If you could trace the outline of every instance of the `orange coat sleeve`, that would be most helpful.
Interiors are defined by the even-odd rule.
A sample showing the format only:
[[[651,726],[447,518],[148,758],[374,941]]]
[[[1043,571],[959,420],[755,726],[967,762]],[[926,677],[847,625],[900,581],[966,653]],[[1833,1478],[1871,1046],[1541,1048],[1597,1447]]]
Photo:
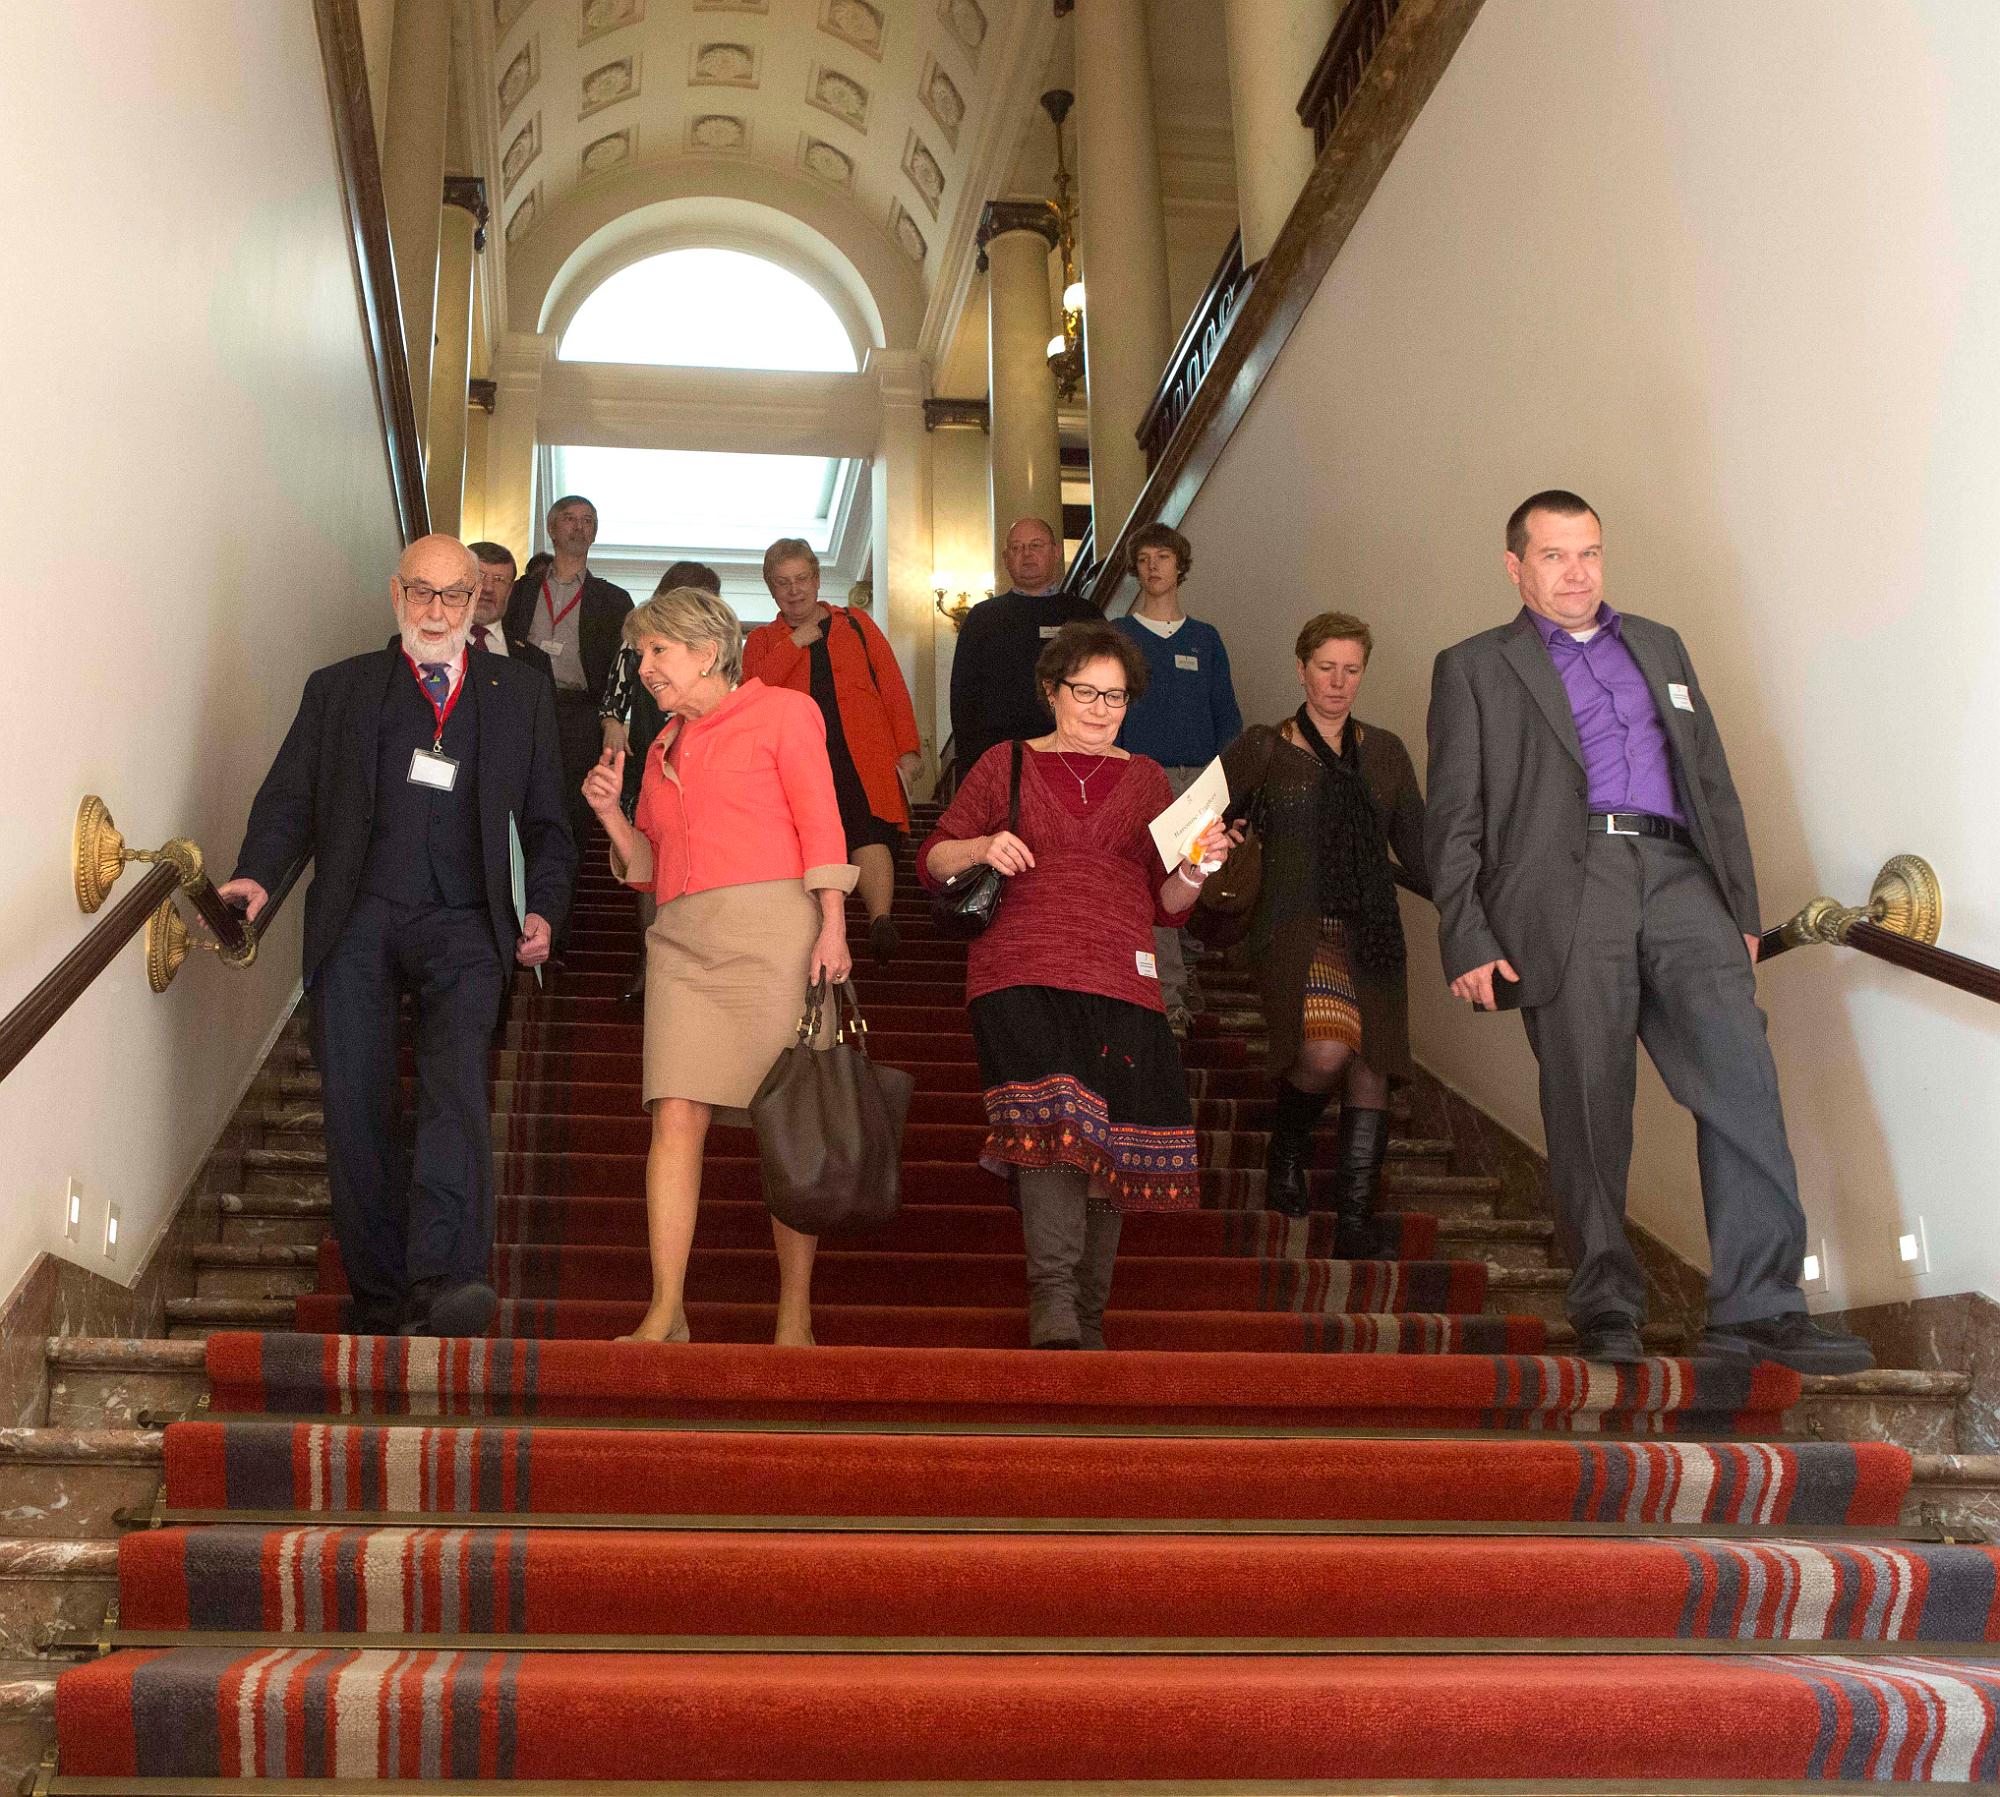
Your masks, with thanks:
[[[745,639],[743,674],[744,679],[756,678],[771,687],[788,687],[801,692],[809,691],[809,651],[792,642],[789,628],[780,617],[759,627]]]

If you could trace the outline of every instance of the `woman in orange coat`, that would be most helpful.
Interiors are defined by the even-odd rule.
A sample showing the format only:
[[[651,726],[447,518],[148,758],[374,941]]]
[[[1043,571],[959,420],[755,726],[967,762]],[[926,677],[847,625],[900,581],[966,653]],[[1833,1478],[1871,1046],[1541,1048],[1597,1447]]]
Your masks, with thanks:
[[[887,639],[863,612],[821,603],[818,555],[802,538],[780,538],[764,553],[763,574],[780,616],[748,634],[744,646],[744,677],[810,694],[825,720],[828,753],[849,857],[859,871],[858,890],[870,921],[870,944],[877,965],[887,964],[899,943],[891,914],[896,853],[907,835],[909,817],[905,788],[921,771],[920,741],[908,690]]]

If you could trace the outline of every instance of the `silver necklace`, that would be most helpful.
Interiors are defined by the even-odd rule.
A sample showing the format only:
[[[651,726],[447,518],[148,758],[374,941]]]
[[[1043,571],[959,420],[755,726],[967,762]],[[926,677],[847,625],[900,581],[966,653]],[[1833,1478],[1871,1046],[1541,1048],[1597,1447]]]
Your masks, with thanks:
[[[1079,777],[1068,762],[1065,754],[1057,749],[1057,757],[1070,777],[1076,780],[1079,787],[1081,802],[1087,806],[1088,802],[1087,782],[1111,758],[1106,754],[1102,754],[1098,757],[1097,762],[1088,775]]]

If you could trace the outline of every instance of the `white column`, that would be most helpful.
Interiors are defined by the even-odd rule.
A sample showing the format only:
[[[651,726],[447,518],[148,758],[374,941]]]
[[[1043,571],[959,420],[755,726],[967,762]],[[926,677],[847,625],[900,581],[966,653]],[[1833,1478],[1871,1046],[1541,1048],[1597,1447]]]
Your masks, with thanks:
[[[935,768],[936,675],[932,623],[938,620],[931,583],[934,566],[930,437],[923,424],[928,370],[915,352],[870,349],[865,370],[880,378],[881,420],[873,466],[873,616],[890,640],[909,687],[928,770]]]
[[[1048,257],[1059,233],[1055,210],[1047,201],[988,201],[980,225],[979,240],[988,262],[989,397],[993,542],[996,557],[1012,522],[1027,515],[1044,518],[1061,538],[1061,481],[1055,385],[1045,354],[1052,333]],[[995,577],[1003,590],[1007,582],[1002,572]]]
[[[1298,101],[1330,37],[1339,8],[1337,0],[1224,0],[1239,212],[1245,266],[1260,262],[1268,253],[1315,164],[1312,130],[1298,117]]]
[[[395,267],[413,404],[420,435],[427,433],[448,107],[450,100],[451,0],[401,0],[394,19],[383,147],[383,190]]]
[[[501,338],[494,355],[495,409],[487,431],[485,536],[508,547],[523,564],[534,549],[536,496],[533,491],[540,397],[546,364],[555,351],[555,336],[509,332]]]
[[[436,341],[428,403],[426,489],[432,531],[460,535],[465,483],[472,312],[477,221],[472,211],[455,201],[442,209],[439,251]]]
[[[1145,485],[1147,465],[1135,431],[1154,398],[1173,342],[1152,77],[1143,0],[1087,0],[1075,12],[1076,107],[1081,255],[1085,291],[1084,334],[1090,422],[1093,515],[1099,552],[1107,551]]]

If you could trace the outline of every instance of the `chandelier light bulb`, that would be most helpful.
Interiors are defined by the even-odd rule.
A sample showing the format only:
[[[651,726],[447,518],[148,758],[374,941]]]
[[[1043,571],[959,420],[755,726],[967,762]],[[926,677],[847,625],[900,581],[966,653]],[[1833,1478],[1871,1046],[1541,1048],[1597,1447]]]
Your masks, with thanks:
[[[1063,291],[1061,301],[1063,309],[1067,312],[1082,312],[1085,304],[1085,289],[1083,281],[1079,279],[1070,283]]]

